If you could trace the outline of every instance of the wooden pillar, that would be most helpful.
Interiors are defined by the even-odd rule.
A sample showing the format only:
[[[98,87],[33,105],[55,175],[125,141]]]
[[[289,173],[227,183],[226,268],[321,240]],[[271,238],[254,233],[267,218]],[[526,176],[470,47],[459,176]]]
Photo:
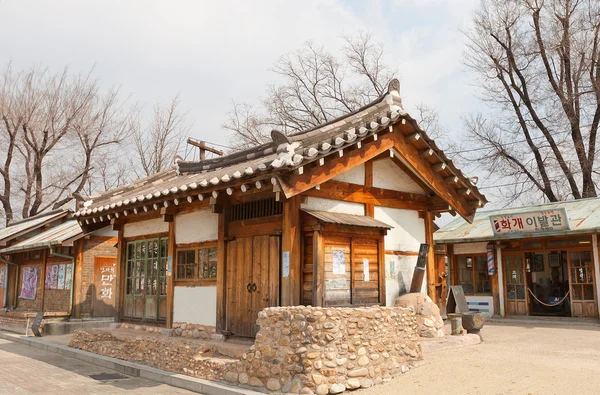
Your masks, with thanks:
[[[284,306],[300,305],[301,283],[301,239],[300,216],[300,196],[296,195],[283,202],[282,246],[281,294],[281,305]],[[289,264],[289,271],[285,266]],[[289,262],[284,261],[289,260]]]
[[[384,239],[386,231],[384,231],[378,240],[378,250],[379,272],[378,271],[380,303],[384,306],[388,305],[387,304],[386,284],[385,271],[385,244]],[[392,301],[393,306],[394,301]]]
[[[76,255],[75,264],[73,270],[74,281],[73,285],[74,289],[73,312],[75,318],[81,318],[82,288],[82,283],[83,255],[84,248],[85,242],[85,237],[76,241]],[[116,291],[118,293],[118,285]]]
[[[218,252],[217,259],[217,290],[216,327],[218,334],[230,328],[226,328],[226,271],[227,270],[226,263],[227,256],[226,251],[227,245],[225,240],[226,236],[226,223],[225,212],[218,213],[218,235],[217,248]]]
[[[119,320],[123,317],[124,313],[123,311],[124,297],[126,290],[126,266],[127,246],[124,240],[124,225],[121,224],[117,226],[118,235],[117,248],[117,271],[116,275],[117,283],[117,291],[115,296],[117,301],[116,306]]]
[[[499,246],[496,249],[496,266],[498,282],[499,306],[499,313],[501,317],[505,317],[505,307],[504,284],[504,274],[503,269],[502,250]]]
[[[427,255],[426,270],[427,277],[426,281],[427,285],[427,295],[432,299],[434,303],[438,302],[435,290],[435,286],[436,280],[435,275],[436,271],[435,266],[434,243],[433,238],[433,215],[430,211],[426,211],[424,216],[425,224],[425,232],[426,242],[429,246],[429,250]]]
[[[171,218],[169,224],[168,247],[167,289],[167,313],[166,326],[168,329],[172,328],[173,320],[174,291],[174,286],[175,278],[174,271],[176,264],[176,255],[175,257],[176,249],[175,226],[174,218]]]
[[[323,306],[324,294],[324,246],[322,234],[320,230],[315,230],[313,233],[313,302],[313,306]]]
[[[365,174],[365,178],[364,183],[365,187],[369,188],[373,186],[373,161],[368,161],[364,163]],[[370,203],[365,203],[365,215],[369,217],[374,218],[374,204]]]
[[[42,286],[41,287],[41,307],[40,311],[44,313],[45,286],[45,282],[47,266],[47,262],[49,255],[50,250],[48,249],[43,251],[43,267],[41,277]]]

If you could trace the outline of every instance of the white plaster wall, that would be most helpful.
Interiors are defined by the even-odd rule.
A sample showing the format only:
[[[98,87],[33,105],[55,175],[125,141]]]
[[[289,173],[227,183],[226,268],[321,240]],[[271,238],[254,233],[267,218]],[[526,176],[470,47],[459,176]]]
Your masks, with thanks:
[[[168,232],[168,223],[164,222],[162,218],[157,218],[144,221],[135,222],[131,223],[126,223],[124,227],[124,237],[133,237],[165,232]]]
[[[210,326],[216,326],[217,286],[195,286],[197,287],[175,286],[174,291],[173,322],[184,322]]]
[[[380,160],[373,162],[373,186],[375,187],[388,189],[402,192],[417,193],[421,194],[425,193],[421,187],[415,182],[389,158],[384,160]]]
[[[364,215],[364,205],[361,203],[344,202],[342,201],[319,198],[312,197],[308,197],[305,203],[304,202],[301,206],[302,209],[306,209],[318,211],[322,211],[342,213],[360,215]]]
[[[182,244],[207,241],[216,240],[218,239],[218,214],[213,213],[210,209],[203,210],[177,215],[175,218],[175,234],[177,244]]]
[[[385,249],[397,251],[418,252],[421,243],[425,243],[425,227],[424,220],[419,217],[417,211],[380,207],[376,206],[374,212],[375,218],[393,227],[394,228],[390,229],[385,237]],[[417,260],[417,256],[395,255],[386,255],[386,305],[392,306],[396,298],[401,294],[407,293],[410,289],[413,275]],[[421,292],[426,292],[426,275],[422,285]],[[394,268],[393,274],[391,273],[392,265]],[[394,261],[394,265],[390,264]]]
[[[118,231],[114,230],[113,230],[111,226],[106,226],[106,227],[96,230],[91,233],[91,235],[95,236],[104,237],[117,237],[118,235]]]
[[[487,251],[486,247],[488,243],[486,242],[480,242],[476,243],[461,243],[453,245],[453,255],[466,254],[475,254],[486,253]]]
[[[415,267],[417,260],[416,256],[385,255],[386,285],[386,306],[393,306],[396,298],[401,295],[409,292]],[[426,276],[425,274],[420,292],[426,293]]]
[[[333,178],[333,180],[351,183],[354,184],[364,185],[365,175],[365,168],[363,163]]]

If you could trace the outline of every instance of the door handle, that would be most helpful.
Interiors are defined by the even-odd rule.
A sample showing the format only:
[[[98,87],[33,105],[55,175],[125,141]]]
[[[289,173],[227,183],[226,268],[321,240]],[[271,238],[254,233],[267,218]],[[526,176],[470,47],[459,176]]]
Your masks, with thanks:
[[[252,287],[250,283],[248,283],[247,286],[247,290],[248,292],[252,292]]]
[[[258,289],[257,288],[256,283],[253,283],[251,287],[251,291],[254,292]]]

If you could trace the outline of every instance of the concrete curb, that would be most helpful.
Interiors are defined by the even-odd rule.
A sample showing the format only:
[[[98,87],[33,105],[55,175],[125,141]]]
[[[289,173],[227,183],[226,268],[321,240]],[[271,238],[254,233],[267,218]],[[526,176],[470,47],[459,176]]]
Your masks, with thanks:
[[[0,338],[2,339],[59,354],[113,370],[135,377],[139,377],[160,383],[208,395],[257,395],[261,393],[197,378],[165,371],[148,366],[92,353],[49,342],[39,338],[23,336],[0,331]]]

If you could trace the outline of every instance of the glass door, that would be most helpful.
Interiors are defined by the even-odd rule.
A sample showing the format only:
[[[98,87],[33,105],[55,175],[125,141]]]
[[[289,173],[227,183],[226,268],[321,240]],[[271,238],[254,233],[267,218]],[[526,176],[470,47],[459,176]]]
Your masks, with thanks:
[[[506,289],[506,311],[508,315],[527,315],[527,301],[526,288],[525,271],[523,255],[522,253],[512,253],[508,252],[504,254],[504,265]]]

